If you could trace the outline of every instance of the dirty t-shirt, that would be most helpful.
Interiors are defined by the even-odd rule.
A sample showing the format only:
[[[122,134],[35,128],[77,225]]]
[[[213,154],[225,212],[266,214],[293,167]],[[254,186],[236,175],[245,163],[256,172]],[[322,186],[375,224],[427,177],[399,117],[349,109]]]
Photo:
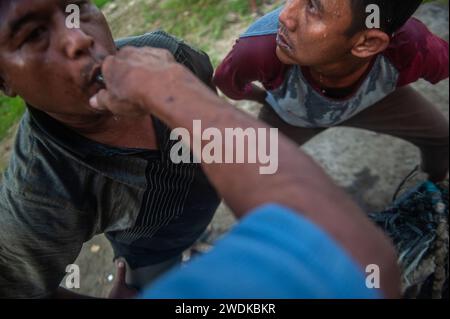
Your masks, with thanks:
[[[211,220],[220,200],[198,164],[174,164],[170,159],[170,150],[176,141],[170,140],[170,129],[153,117],[154,127],[159,147],[158,151],[117,148],[99,144],[84,138],[42,112],[30,106],[21,121],[11,159],[0,186],[0,297],[17,298],[39,298],[50,297],[57,289],[66,272],[66,267],[75,261],[84,243],[97,234],[106,233],[120,255],[126,257],[133,268],[154,264],[173,258],[193,244],[204,231]],[[131,39],[131,44],[139,46],[148,45],[165,47],[172,51],[178,61],[183,62],[208,85],[212,76],[212,68],[207,56],[169,38],[165,34],[157,33]]]

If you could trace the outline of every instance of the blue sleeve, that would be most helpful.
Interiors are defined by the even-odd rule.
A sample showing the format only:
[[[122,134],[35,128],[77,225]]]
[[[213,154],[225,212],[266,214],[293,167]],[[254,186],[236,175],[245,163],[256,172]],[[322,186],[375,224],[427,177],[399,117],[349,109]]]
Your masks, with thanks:
[[[366,288],[366,280],[362,270],[335,241],[315,225],[295,212],[277,205],[269,205],[258,209],[251,213],[217,244],[212,251],[194,260],[189,264],[171,272],[156,283],[143,294],[142,298],[169,299],[204,299],[281,299],[314,298],[333,299],[352,298],[367,299],[380,297],[380,292]]]

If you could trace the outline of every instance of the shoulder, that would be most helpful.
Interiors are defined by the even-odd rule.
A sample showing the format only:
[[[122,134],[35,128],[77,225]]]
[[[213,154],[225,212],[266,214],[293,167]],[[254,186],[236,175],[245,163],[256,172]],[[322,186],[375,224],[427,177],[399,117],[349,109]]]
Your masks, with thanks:
[[[149,46],[159,48],[163,48],[168,50],[174,54],[178,48],[179,44],[181,41],[165,32],[161,30],[157,30],[137,36],[129,37],[122,38],[115,41],[117,48],[119,49],[126,46],[143,47]]]
[[[439,73],[445,73],[441,69],[448,69],[448,43],[434,34],[420,21],[412,17],[394,36],[388,48],[383,54],[394,66],[400,73],[400,85],[410,83],[422,77],[434,83],[443,77]]]
[[[142,35],[124,38],[116,40],[115,43],[118,49],[120,49],[126,46],[143,47],[149,47],[165,49],[172,53],[174,55],[178,62],[183,63],[183,57],[185,60],[186,57],[180,55],[189,53],[191,58],[198,58],[194,56],[196,54],[203,57],[208,57],[205,52],[197,49],[178,38],[161,30],[157,30]]]
[[[11,204],[18,205],[11,202],[27,199],[33,202],[37,201],[42,205],[69,207],[70,189],[72,193],[81,192],[79,188],[80,182],[80,169],[77,163],[73,160],[57,146],[40,132],[31,122],[30,114],[27,111],[22,119],[17,133],[9,163],[2,180],[2,188],[15,195],[10,197]]]
[[[275,34],[277,33],[279,26],[279,16],[284,7],[281,7],[267,14],[256,21],[241,35],[241,37],[258,36],[262,35]]]
[[[439,52],[433,52],[436,48],[434,44],[437,42],[442,43],[444,41],[432,33],[422,22],[412,17],[394,36],[389,46],[384,54],[392,63],[400,69],[410,65],[417,56],[425,56],[429,54],[437,53]]]
[[[182,40],[161,30],[150,32],[139,36],[123,38],[116,41],[116,45],[119,49],[126,46],[143,47],[149,47],[165,49],[173,54],[177,62],[181,63],[191,70],[195,75],[207,85],[210,86],[213,72],[213,67],[209,57],[206,53],[186,43]]]
[[[236,43],[235,48],[239,50],[242,53],[248,52],[252,54],[253,58],[258,57],[276,57],[276,37],[279,26],[278,18],[282,8],[282,7],[264,16],[252,24],[239,38]]]
[[[277,45],[276,40],[276,35],[269,34],[271,35],[265,35],[246,37],[242,37],[237,40],[230,55],[231,61],[229,62],[245,63],[245,64],[265,66],[281,65],[282,63],[278,58],[276,52]]]

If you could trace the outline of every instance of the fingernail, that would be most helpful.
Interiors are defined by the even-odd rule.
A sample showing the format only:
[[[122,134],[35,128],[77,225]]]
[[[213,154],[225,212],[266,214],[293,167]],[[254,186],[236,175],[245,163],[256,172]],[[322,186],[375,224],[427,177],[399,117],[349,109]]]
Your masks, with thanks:
[[[120,268],[124,268],[125,267],[125,263],[122,261],[120,261],[117,263],[117,267]]]
[[[99,107],[97,96],[96,95],[92,97],[91,97],[89,101],[89,102],[91,106],[91,107],[96,108],[98,109]]]

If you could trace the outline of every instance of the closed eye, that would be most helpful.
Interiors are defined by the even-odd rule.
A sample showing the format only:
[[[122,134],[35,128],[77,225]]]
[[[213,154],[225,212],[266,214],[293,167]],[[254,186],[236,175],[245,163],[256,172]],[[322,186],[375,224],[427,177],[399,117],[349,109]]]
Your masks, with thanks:
[[[23,43],[25,44],[26,43],[39,41],[45,33],[46,32],[46,28],[42,26],[34,29],[27,35]]]

